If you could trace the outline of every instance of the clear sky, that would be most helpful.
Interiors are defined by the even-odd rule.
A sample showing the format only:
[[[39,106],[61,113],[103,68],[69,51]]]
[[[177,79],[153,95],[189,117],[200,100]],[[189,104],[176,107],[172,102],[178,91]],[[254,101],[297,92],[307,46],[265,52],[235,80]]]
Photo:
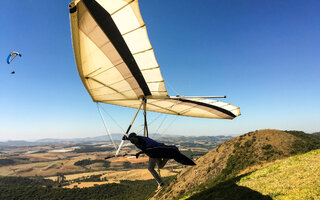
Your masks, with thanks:
[[[320,1],[316,0],[203,0],[199,1],[189,0],[139,0],[140,9],[163,76],[170,95],[202,96],[207,95],[227,95],[227,99],[223,100],[241,108],[242,115],[233,120],[201,119],[196,118],[159,115],[154,113],[149,113],[149,123],[156,119],[150,126],[150,132],[158,132],[166,134],[193,135],[239,135],[253,130],[269,128],[285,130],[301,130],[309,133],[320,131],[320,8]],[[2,58],[0,64],[0,141],[16,139],[65,138],[99,136],[104,134],[104,128],[96,107],[82,84],[77,71],[73,53],[70,30],[68,7],[69,1],[11,0],[2,2],[0,9],[0,54]],[[120,125],[125,131],[136,110],[116,106],[104,105],[104,108]],[[6,62],[7,55],[14,50],[18,51],[23,55],[9,65]],[[105,114],[111,133],[119,133],[123,131]],[[143,122],[141,113],[132,130],[137,131],[141,130]],[[16,72],[15,76],[10,74],[13,68]],[[159,126],[164,118],[163,126]]]

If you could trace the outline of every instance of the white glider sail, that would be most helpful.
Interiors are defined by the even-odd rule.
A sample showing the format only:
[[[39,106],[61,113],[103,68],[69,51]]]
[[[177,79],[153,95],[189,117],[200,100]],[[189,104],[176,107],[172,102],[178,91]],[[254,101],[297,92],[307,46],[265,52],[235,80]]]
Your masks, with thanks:
[[[196,117],[211,118],[232,119],[240,114],[240,108],[230,104],[214,100],[199,98],[171,97],[168,94],[161,73],[148,37],[146,27],[141,16],[137,0],[76,0],[69,4],[73,45],[75,57],[79,74],[84,85],[94,101],[134,108],[139,108],[142,98],[147,99],[147,110],[151,111],[177,115]]]

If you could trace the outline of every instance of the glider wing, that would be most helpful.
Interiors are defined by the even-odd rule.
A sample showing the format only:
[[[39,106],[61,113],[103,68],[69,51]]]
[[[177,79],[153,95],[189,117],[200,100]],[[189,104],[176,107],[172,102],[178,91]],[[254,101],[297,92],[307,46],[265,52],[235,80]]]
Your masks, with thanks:
[[[147,98],[147,110],[152,111],[176,115],[210,118],[221,118],[232,119],[240,114],[240,109],[230,104],[212,100],[199,98],[194,99],[170,97],[167,92],[161,73],[148,37],[146,27],[141,16],[137,0],[74,0],[69,6],[72,35],[73,45],[78,71],[82,81],[93,101],[106,103],[133,108],[139,108],[141,102],[141,98]]]

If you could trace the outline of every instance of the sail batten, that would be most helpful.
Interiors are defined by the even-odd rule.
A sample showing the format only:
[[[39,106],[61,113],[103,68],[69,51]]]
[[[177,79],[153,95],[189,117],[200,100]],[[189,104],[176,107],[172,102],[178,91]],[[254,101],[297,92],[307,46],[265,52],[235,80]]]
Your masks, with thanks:
[[[117,10],[110,14],[111,16],[115,14],[119,11],[126,7],[127,6],[134,2],[134,0],[132,0],[129,2],[128,3]]]

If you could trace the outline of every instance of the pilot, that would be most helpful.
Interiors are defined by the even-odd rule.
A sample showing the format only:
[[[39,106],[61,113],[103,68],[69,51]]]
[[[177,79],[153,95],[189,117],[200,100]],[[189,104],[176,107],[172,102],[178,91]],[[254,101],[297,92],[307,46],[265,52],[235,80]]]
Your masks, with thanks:
[[[140,154],[145,153],[149,156],[149,162],[148,169],[158,184],[158,189],[159,189],[163,186],[163,182],[161,178],[158,173],[154,169],[157,164],[158,168],[158,169],[162,169],[166,164],[169,159],[170,158],[164,158],[167,156],[163,154],[163,158],[158,158],[161,156],[156,156],[156,158],[151,155],[148,153],[148,149],[152,148],[161,147],[166,147],[165,143],[160,143],[147,137],[139,136],[136,133],[132,132],[132,134],[131,132],[127,138],[127,136],[123,136],[122,140],[128,140],[138,148],[142,150],[136,154],[136,158],[138,158]],[[162,151],[158,153],[161,155]],[[159,151],[161,151],[161,148],[159,148]]]

